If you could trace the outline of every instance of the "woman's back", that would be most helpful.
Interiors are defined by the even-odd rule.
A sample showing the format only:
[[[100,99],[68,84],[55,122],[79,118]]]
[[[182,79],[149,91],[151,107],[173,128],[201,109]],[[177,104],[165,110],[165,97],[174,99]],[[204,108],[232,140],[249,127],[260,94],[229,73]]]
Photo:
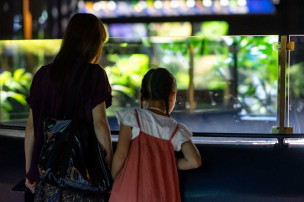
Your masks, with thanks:
[[[44,109],[43,113],[46,115],[58,118],[63,118],[67,105],[73,103],[80,105],[78,118],[84,119],[89,122],[92,122],[92,109],[103,100],[109,100],[111,90],[107,78],[105,71],[100,66],[95,64],[85,63],[78,61],[69,69],[66,75],[61,83],[56,83],[51,80],[50,73],[52,67],[52,63],[41,68],[36,74],[34,78],[31,90],[31,96],[27,99],[32,99],[31,102],[35,102],[36,105],[43,105]],[[42,106],[32,106],[38,108]],[[107,103],[108,106],[111,103]]]
[[[47,65],[38,70],[33,80],[30,95],[27,100],[32,110],[34,122],[35,138],[35,142],[34,150],[40,151],[43,144],[43,129],[41,124],[46,117],[53,117],[58,119],[71,118],[71,115],[68,109],[70,105],[74,105],[73,116],[76,116],[80,120],[85,121],[89,123],[93,123],[92,110],[97,104],[106,101],[107,106],[111,105],[111,89],[105,71],[100,66],[95,64],[85,63],[78,61],[68,70],[66,75],[60,84],[56,83],[51,80],[51,72],[52,64]],[[33,179],[39,179],[39,174],[36,166],[32,166],[27,176]],[[32,164],[36,164],[39,157],[39,152],[34,152]]]

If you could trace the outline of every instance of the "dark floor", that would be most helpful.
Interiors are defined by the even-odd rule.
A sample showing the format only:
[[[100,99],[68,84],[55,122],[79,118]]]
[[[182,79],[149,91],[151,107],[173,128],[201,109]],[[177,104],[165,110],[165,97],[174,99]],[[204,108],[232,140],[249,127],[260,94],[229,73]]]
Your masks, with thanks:
[[[20,180],[24,179],[24,172],[25,168],[24,157],[24,138],[20,138],[4,136],[0,136],[0,201],[15,201],[12,199],[16,197],[16,193],[14,194],[10,191]]]

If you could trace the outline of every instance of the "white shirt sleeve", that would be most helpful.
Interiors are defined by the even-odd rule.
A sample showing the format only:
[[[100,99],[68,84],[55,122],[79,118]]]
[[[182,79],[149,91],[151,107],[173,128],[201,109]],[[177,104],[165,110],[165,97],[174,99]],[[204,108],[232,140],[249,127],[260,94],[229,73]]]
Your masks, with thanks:
[[[159,138],[168,139],[171,135],[173,131],[171,130],[178,124],[174,120],[167,118],[167,120],[163,118],[159,121],[159,115],[155,117],[150,115],[152,112],[147,113],[145,110],[138,109],[140,119],[141,129],[148,134]],[[140,130],[136,118],[135,109],[130,109],[128,110],[117,111],[116,114],[119,126],[122,122],[122,124],[132,127],[132,139],[136,138],[139,134]],[[183,124],[179,123],[179,127],[176,133],[172,139],[171,142],[175,151],[180,151],[182,143],[191,140],[192,136],[192,132]],[[165,133],[168,136],[161,136]]]
[[[191,140],[191,139],[193,135],[191,131],[183,124],[179,123],[179,127],[176,133],[172,139],[172,143],[175,151],[180,151],[182,143],[186,142],[187,141]]]
[[[135,111],[134,109],[132,110],[126,110],[118,111],[117,110],[116,115],[118,122],[119,126],[121,123],[127,126],[134,127],[135,127],[139,128],[136,118]]]
[[[127,126],[133,127],[132,128],[132,138],[130,139],[133,139],[138,136],[140,131],[138,123],[136,117],[135,109],[129,109],[131,110],[126,110],[118,111],[117,110],[116,115],[118,122],[119,126],[121,123]]]

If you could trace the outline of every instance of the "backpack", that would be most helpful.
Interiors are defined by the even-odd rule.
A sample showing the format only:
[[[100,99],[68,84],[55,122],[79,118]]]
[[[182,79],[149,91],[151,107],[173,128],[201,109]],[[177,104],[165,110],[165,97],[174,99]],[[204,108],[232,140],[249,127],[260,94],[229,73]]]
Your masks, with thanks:
[[[106,155],[106,151],[100,145],[96,137],[93,124],[82,123],[72,120],[58,120],[51,118],[47,118],[44,122],[44,145],[42,149],[38,165],[40,173],[40,178],[44,181],[62,188],[74,189],[79,191],[99,193],[102,194],[110,192],[112,185],[112,179],[110,169],[105,159]]]

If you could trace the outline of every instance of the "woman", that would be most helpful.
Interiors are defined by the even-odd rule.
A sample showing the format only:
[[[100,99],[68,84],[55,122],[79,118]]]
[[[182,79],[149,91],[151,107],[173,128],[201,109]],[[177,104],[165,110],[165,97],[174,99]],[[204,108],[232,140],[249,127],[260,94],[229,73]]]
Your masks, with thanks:
[[[97,139],[106,151],[107,154],[106,159],[110,165],[112,157],[112,147],[109,127],[106,115],[106,108],[110,106],[112,101],[111,90],[106,73],[98,64],[101,56],[102,48],[104,42],[106,38],[106,32],[104,27],[100,20],[95,16],[91,14],[75,14],[71,19],[67,27],[62,43],[61,49],[51,64],[41,67],[34,76],[30,91],[30,95],[27,99],[30,109],[29,115],[26,127],[25,138],[26,179],[25,185],[35,194],[35,200],[40,201],[57,198],[63,201],[103,201],[96,196],[87,196],[81,193],[69,190],[64,190],[46,183],[39,183],[38,159],[43,145],[43,120],[47,117],[53,117],[57,119],[72,118],[70,117],[65,117],[65,108],[71,101],[71,92],[76,93],[74,102],[77,102],[77,106],[80,106],[77,113],[78,120],[86,121],[93,124]],[[75,91],[75,82],[77,87]]]

